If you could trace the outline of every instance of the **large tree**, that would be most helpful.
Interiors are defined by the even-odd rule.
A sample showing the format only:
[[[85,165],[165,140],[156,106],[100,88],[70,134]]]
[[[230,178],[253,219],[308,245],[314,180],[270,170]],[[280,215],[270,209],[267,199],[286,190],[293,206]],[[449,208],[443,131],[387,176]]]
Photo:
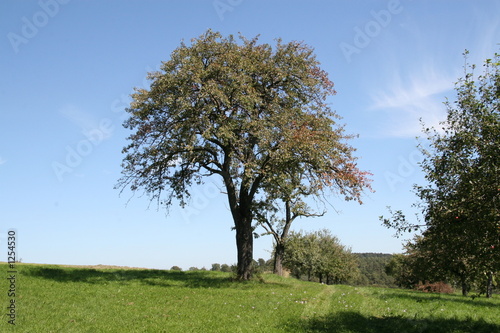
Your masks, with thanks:
[[[130,106],[127,110],[130,116],[123,126],[133,131],[129,145],[124,148],[123,175],[117,187],[144,191],[161,205],[170,206],[176,199],[183,206],[189,196],[189,188],[194,184],[201,184],[207,176],[218,176],[223,181],[236,233],[237,257],[237,275],[242,280],[250,279],[253,258],[254,206],[269,186],[268,178],[282,179],[285,171],[296,174],[300,171],[310,186],[321,188],[333,187],[349,197],[357,198],[368,182],[356,166],[352,148],[345,141],[349,138],[335,121],[339,118],[326,104],[327,97],[334,94],[333,84],[319,66],[312,49],[300,42],[284,43],[278,39],[274,48],[268,44],[258,44],[258,38],[248,40],[241,36],[239,43],[233,36],[225,37],[209,30],[188,45],[182,43],[161,66],[161,71],[149,73],[150,89],[136,89]]]
[[[422,166],[428,185],[415,187],[420,201],[419,206],[423,214],[423,236],[415,245],[416,249],[429,254],[428,259],[444,267],[461,282],[463,294],[466,295],[472,282],[484,275],[488,275],[489,287],[486,295],[491,296],[491,284],[494,275],[500,268],[500,100],[500,57],[498,53],[493,60],[489,59],[485,62],[483,73],[477,77],[474,73],[475,67],[466,65],[464,77],[458,81],[456,86],[457,98],[454,103],[446,102],[448,114],[440,129],[424,128],[429,145],[420,147],[424,155]],[[392,219],[385,219],[385,224],[402,229],[413,228],[399,211]]]

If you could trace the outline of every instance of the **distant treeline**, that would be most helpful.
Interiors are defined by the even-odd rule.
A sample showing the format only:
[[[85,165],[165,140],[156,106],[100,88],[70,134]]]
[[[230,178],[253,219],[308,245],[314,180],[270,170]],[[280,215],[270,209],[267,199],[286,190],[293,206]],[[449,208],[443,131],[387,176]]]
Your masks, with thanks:
[[[357,285],[395,287],[395,283],[394,278],[386,274],[386,267],[393,255],[392,254],[374,253],[354,253],[358,258],[360,273],[356,279],[350,280],[348,284]]]
[[[393,256],[392,254],[374,253],[352,253],[357,257],[359,268],[359,274],[354,278],[348,281],[347,284],[365,286],[374,286],[395,287],[396,285],[393,277],[386,275],[386,267]],[[273,263],[272,259],[266,260],[260,258],[256,261],[254,261],[254,267],[260,272],[272,272],[273,268]],[[235,270],[235,265],[222,264],[214,263],[210,269],[212,271],[216,271],[231,272]],[[191,266],[190,271],[201,270],[209,270],[204,267],[200,269]],[[181,270],[181,268],[173,265],[172,270]]]

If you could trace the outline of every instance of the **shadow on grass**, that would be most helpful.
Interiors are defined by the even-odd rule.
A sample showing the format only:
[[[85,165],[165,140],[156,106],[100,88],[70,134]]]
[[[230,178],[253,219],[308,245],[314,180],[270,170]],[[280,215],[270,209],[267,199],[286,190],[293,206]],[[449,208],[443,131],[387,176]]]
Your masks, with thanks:
[[[486,298],[478,298],[480,297],[474,299],[460,295],[454,294],[444,294],[432,293],[432,294],[415,291],[408,291],[404,293],[395,293],[390,295],[390,299],[398,298],[408,300],[413,300],[418,303],[441,302],[439,301],[452,302],[459,303],[469,305],[485,307],[489,307],[493,306],[492,302],[487,300]]]
[[[500,333],[500,326],[483,321],[470,319],[466,320],[435,318],[420,318],[412,319],[397,316],[381,317],[366,317],[356,312],[348,311],[343,311],[330,316],[308,319],[302,319],[295,323],[287,323],[286,328],[291,332],[330,332],[371,333],[382,333],[386,332],[391,333],[460,333]]]
[[[241,288],[250,287],[260,282],[253,281],[247,282],[235,282],[230,274],[217,272],[203,271],[195,271],[189,272],[158,270],[122,269],[108,269],[102,270],[82,268],[37,267],[33,267],[26,270],[23,274],[34,277],[42,278],[59,282],[81,282],[93,284],[103,284],[114,282],[125,284],[134,283],[138,283],[146,285],[166,287],[178,286],[192,288]],[[279,286],[279,283],[267,282],[262,284]]]

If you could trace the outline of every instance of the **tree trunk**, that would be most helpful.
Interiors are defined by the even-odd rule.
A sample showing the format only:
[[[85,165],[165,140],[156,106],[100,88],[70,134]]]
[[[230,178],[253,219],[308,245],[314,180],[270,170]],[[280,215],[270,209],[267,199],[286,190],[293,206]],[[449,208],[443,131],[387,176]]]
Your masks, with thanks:
[[[486,289],[486,296],[487,298],[491,298],[493,293],[493,272],[489,271],[491,272],[488,272],[488,277]]]
[[[236,233],[237,255],[238,260],[237,267],[237,276],[239,280],[247,280],[251,279],[252,275],[253,253],[253,234],[252,221],[251,217],[244,217],[238,222],[235,221]]]
[[[234,183],[227,172],[224,177],[224,181],[228,194],[228,200],[234,223],[236,234],[237,256],[237,278],[240,280],[250,280],[252,276],[253,254],[253,231],[252,222],[253,218],[251,208],[252,196],[247,195],[246,188],[239,189],[239,198]],[[228,160],[223,163],[229,165]]]
[[[469,287],[467,283],[465,275],[461,275],[461,279],[462,293],[463,296],[467,296],[468,295]]]
[[[283,262],[284,249],[284,245],[281,243],[277,243],[275,247],[274,262],[274,269],[273,273],[279,275],[279,276],[283,276],[283,266],[282,260]]]
[[[285,250],[285,246],[284,244],[287,239],[289,231],[291,224],[295,218],[292,215],[290,205],[290,201],[285,201],[285,209],[286,213],[285,218],[285,224],[282,231],[281,235],[275,232],[271,224],[269,224],[270,229],[273,230],[273,234],[275,239],[276,244],[275,248],[274,267],[274,271],[273,273],[283,277],[283,258]]]
[[[462,296],[467,296],[468,294],[468,287],[466,283],[464,281],[462,284]]]

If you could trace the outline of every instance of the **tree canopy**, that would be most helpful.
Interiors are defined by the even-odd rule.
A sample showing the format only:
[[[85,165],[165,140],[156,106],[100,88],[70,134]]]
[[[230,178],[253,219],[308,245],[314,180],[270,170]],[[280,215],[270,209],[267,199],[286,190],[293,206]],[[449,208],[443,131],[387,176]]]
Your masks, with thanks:
[[[240,44],[233,36],[223,37],[220,33],[209,30],[198,38],[193,39],[188,47],[184,42],[172,52],[170,59],[162,64],[160,71],[147,74],[151,82],[150,89],[136,89],[130,107],[126,110],[130,115],[124,126],[134,132],[129,138],[130,143],[124,148],[123,175],[118,184],[122,188],[130,187],[132,191],[143,190],[161,205],[170,206],[176,200],[185,206],[191,185],[203,183],[206,176],[218,176],[224,185],[235,228],[238,253],[238,276],[242,279],[251,278],[255,205],[267,195],[282,198],[287,198],[286,182],[295,187],[301,184],[319,191],[328,189],[349,199],[359,200],[361,193],[369,184],[366,174],[358,169],[352,147],[346,143],[352,136],[344,134],[344,127],[338,124],[338,115],[330,109],[326,102],[327,97],[335,94],[332,83],[319,65],[311,48],[300,42],[284,43],[278,39],[274,48],[268,44],[258,44],[258,37],[249,40],[240,35]]]

